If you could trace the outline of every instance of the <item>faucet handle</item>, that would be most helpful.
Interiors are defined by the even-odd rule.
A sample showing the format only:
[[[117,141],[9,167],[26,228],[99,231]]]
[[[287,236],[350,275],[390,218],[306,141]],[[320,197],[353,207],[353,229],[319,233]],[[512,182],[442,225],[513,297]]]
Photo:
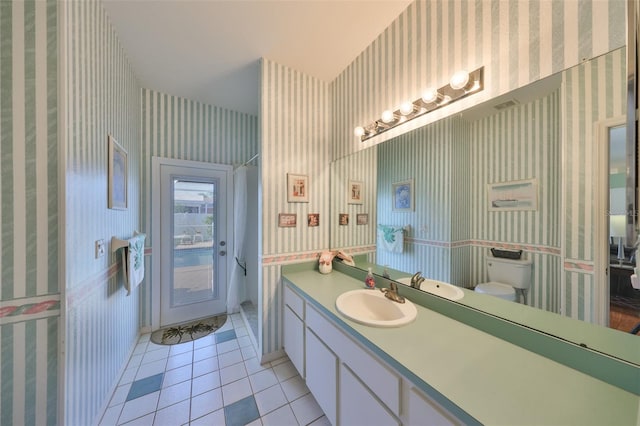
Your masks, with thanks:
[[[418,271],[412,276],[411,281],[412,285],[413,283],[414,285],[421,276],[421,271]]]

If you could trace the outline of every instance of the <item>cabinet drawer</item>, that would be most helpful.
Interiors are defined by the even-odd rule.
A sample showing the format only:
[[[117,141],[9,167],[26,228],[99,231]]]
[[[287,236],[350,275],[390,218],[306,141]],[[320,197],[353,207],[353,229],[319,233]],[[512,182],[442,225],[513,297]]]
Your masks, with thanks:
[[[400,396],[401,378],[387,366],[372,355],[369,350],[359,345],[341,331],[312,306],[307,304],[306,321],[307,327],[314,331],[317,336],[337,355],[339,359],[351,369],[381,401],[385,403],[390,410],[398,416],[400,415]]]
[[[303,298],[293,291],[289,286],[285,284],[284,293],[284,301],[285,305],[289,306],[294,313],[301,319],[304,320],[304,302]]]

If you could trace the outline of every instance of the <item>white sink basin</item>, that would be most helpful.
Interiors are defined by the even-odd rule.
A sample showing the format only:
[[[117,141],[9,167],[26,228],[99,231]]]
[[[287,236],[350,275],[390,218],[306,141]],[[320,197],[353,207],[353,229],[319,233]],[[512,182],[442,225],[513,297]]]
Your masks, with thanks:
[[[400,303],[390,300],[378,289],[360,289],[346,292],[340,295],[336,300],[336,307],[339,312],[346,317],[361,324],[378,327],[396,327],[404,325],[411,322],[416,318],[417,312],[415,305],[405,298],[405,303]]]
[[[421,283],[420,290],[425,291],[438,296],[454,301],[460,300],[464,297],[464,293],[461,288],[447,283],[435,280],[426,279]],[[397,280],[399,282],[406,285],[410,285],[411,277],[405,277]]]

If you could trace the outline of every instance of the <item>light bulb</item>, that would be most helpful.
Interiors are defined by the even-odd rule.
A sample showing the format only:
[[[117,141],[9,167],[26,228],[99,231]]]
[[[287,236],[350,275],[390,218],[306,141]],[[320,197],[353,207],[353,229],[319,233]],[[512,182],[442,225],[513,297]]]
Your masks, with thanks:
[[[464,70],[460,70],[453,74],[450,80],[450,86],[455,90],[459,90],[464,89],[469,81],[469,73]]]
[[[389,123],[393,121],[394,121],[394,115],[392,111],[390,110],[386,110],[382,112],[381,118],[384,123]]]
[[[408,115],[412,113],[414,109],[414,106],[412,102],[411,102],[408,101],[401,104],[400,109],[401,114],[406,115]]]
[[[426,103],[432,103],[437,101],[438,99],[438,91],[434,88],[428,88],[423,92],[422,96],[422,100]]]
[[[355,128],[354,131],[355,136],[360,137],[361,137],[364,135],[365,131],[363,127],[361,126],[359,126]]]

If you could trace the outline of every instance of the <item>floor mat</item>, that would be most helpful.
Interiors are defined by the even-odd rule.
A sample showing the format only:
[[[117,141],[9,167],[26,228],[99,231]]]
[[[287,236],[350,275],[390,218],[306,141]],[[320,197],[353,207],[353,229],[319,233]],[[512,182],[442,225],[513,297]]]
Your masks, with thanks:
[[[195,340],[208,335],[214,332],[224,325],[227,319],[227,314],[218,315],[185,323],[164,328],[154,331],[151,335],[151,341],[156,344],[167,345],[179,344]]]

